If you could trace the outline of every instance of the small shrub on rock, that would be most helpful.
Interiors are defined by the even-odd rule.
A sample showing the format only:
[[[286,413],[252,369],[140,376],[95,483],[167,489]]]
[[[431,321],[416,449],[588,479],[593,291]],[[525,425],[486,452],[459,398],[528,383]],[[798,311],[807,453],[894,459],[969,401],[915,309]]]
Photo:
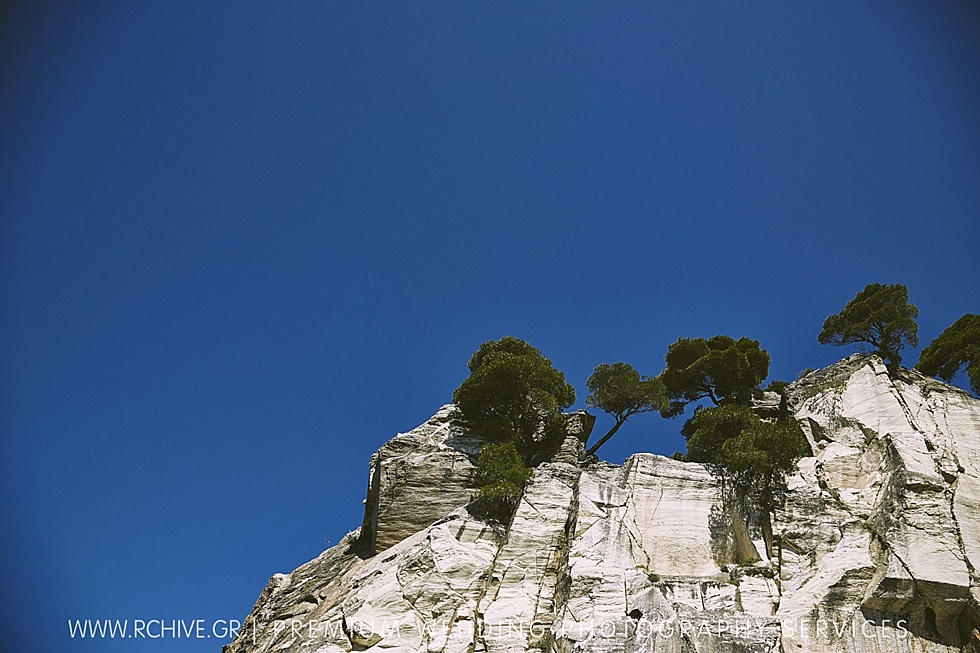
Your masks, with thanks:
[[[502,443],[485,445],[479,457],[475,474],[475,481],[478,488],[476,498],[478,504],[489,516],[501,521],[508,521],[516,508],[524,487],[533,473],[532,469],[524,465],[516,446],[512,441]]]

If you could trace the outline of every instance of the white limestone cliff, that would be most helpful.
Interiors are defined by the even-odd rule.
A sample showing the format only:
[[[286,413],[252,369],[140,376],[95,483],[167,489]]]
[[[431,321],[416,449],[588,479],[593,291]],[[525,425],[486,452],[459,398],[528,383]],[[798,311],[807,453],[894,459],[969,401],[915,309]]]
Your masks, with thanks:
[[[531,651],[716,652],[728,651],[835,652],[980,651],[980,402],[959,390],[904,369],[892,378],[877,359],[856,355],[790,385],[785,408],[803,427],[814,455],[801,460],[771,518],[772,538],[766,543],[763,514],[707,466],[638,453],[621,465],[579,463],[593,420],[582,412],[569,416],[570,436],[552,460],[538,465],[509,526],[489,524],[466,510],[473,491],[470,478],[482,441],[452,423],[452,407],[447,405],[425,424],[386,443],[372,459],[364,524],[334,547],[290,574],[274,575],[227,653],[378,651],[489,652]]]

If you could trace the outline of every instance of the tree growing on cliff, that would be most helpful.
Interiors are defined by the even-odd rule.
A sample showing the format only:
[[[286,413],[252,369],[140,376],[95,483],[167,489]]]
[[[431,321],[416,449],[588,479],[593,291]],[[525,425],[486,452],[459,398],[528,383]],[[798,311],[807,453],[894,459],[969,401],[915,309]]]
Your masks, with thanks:
[[[721,448],[722,463],[734,476],[739,485],[747,490],[757,492],[762,506],[772,509],[774,488],[779,480],[794,469],[795,463],[809,452],[809,446],[796,420],[780,420],[773,422],[765,422],[757,419],[755,423],[724,443]]]
[[[762,421],[749,407],[730,404],[724,406],[699,409],[684,426],[682,433],[687,439],[687,454],[678,457],[682,460],[715,464],[726,470],[739,490],[746,496],[751,496],[764,509],[767,518],[763,523],[766,546],[771,556],[772,532],[768,516],[775,510],[775,493],[785,474],[793,470],[796,462],[809,452],[809,446],[798,424],[793,420]]]
[[[476,499],[479,505],[491,516],[500,521],[507,521],[515,510],[523,489],[533,473],[531,468],[525,466],[515,445],[511,440],[506,442],[485,445],[481,451],[474,476],[474,480],[477,487]]]
[[[669,347],[665,357],[666,367],[659,377],[665,387],[671,408],[664,412],[664,416],[675,416],[681,414],[689,403],[706,397],[716,406],[733,403],[747,403],[750,392],[768,376],[770,358],[767,352],[761,348],[758,341],[743,337],[737,340],[728,336],[720,335],[710,338],[679,339]]]
[[[965,368],[974,394],[980,397],[980,315],[972,314],[965,314],[944,331],[923,350],[916,366],[921,372],[930,376],[938,376],[949,383],[961,368]]]
[[[723,448],[724,444],[754,426],[759,420],[749,407],[731,404],[718,407],[703,408],[696,410],[693,417],[685,422],[681,431],[687,442],[687,453],[684,460],[696,462],[724,465]]]
[[[604,363],[597,366],[586,382],[590,392],[584,403],[591,408],[598,408],[610,414],[615,420],[611,429],[586,452],[592,455],[618,431],[621,426],[632,416],[639,413],[657,411],[665,411],[669,409],[669,402],[664,385],[659,379],[642,376],[628,363],[619,362],[611,364]]]
[[[522,457],[528,462],[536,451],[553,446],[564,433],[564,420],[561,411],[575,402],[575,391],[565,378],[539,350],[522,340],[509,336],[496,341],[486,341],[468,362],[470,374],[454,392],[453,399],[459,411],[459,420],[491,440],[502,441],[513,441]]]
[[[906,345],[914,347],[918,345],[917,326],[918,308],[909,303],[907,286],[900,284],[885,285],[875,283],[868,285],[838,313],[827,318],[818,337],[820,344],[842,345],[856,343],[866,343],[874,347],[874,353],[886,360],[890,370],[895,371],[902,361],[900,350]]]
[[[684,460],[720,465],[731,472],[742,487],[769,497],[778,477],[792,470],[796,461],[808,453],[808,444],[798,424],[793,420],[762,421],[749,407],[735,405],[699,409],[681,430],[687,441],[687,453]]]

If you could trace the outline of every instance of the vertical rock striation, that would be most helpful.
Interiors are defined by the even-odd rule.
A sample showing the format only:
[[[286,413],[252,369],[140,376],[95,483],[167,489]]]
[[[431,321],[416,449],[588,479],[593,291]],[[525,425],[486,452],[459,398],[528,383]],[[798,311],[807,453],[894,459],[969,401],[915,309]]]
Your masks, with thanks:
[[[790,387],[790,409],[803,427],[815,455],[799,464],[799,473],[790,479],[784,509],[776,514],[777,529],[781,534],[783,597],[777,614],[784,625],[784,648],[810,651],[881,650],[957,651],[980,646],[974,632],[978,625],[977,529],[980,522],[980,456],[980,403],[965,393],[906,369],[893,379],[879,360],[855,355],[829,368],[811,374]]]
[[[772,521],[772,541],[764,541],[766,516],[713,469],[649,454],[634,454],[622,465],[580,463],[594,418],[582,412],[569,415],[569,436],[551,460],[538,465],[509,526],[486,523],[466,510],[473,491],[471,476],[482,440],[452,423],[452,406],[445,406],[425,424],[386,443],[372,459],[364,524],[335,547],[290,574],[274,575],[227,653],[279,651],[480,652],[552,651],[653,652],[980,652],[980,402],[961,391],[904,369],[892,377],[878,359],[857,355],[791,384],[783,404],[770,397],[767,408],[787,412],[801,423],[813,451],[787,480]]]

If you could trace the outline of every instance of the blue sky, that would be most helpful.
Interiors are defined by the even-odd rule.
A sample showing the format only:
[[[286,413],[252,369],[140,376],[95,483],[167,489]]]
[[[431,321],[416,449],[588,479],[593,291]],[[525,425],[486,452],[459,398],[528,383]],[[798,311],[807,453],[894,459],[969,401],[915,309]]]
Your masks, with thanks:
[[[624,360],[651,376],[661,371],[667,346],[678,338],[724,334],[757,338],[773,357],[770,378],[793,379],[802,368],[826,365],[853,351],[817,344],[821,323],[870,282],[906,284],[917,307],[923,346],[964,313],[980,311],[980,8],[975,2],[755,3],[340,3],[6,3],[0,15],[0,366],[2,641],[18,651],[218,651],[219,640],[69,640],[68,619],[244,619],[271,573],[291,571],[359,525],[369,456],[384,440],[415,427],[449,399],[481,341],[513,334],[541,348],[585,398],[585,380],[596,363]],[[634,451],[671,452],[682,447],[679,421],[644,414],[629,424],[600,452],[617,463]]]

